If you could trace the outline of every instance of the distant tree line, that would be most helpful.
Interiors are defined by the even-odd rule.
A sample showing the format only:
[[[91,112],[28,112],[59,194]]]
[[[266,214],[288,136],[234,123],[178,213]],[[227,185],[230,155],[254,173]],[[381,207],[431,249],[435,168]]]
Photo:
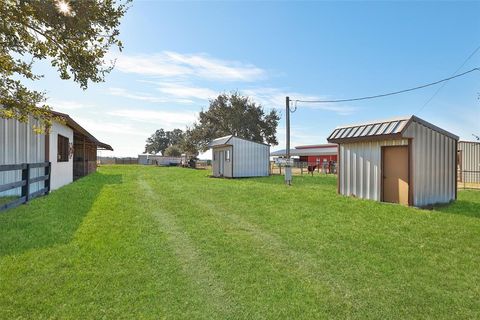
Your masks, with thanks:
[[[208,148],[208,143],[212,140],[216,138],[228,135],[234,135],[246,139],[273,145],[277,145],[278,141],[276,137],[277,128],[280,117],[277,111],[273,110],[266,112],[261,105],[257,104],[248,97],[240,95],[237,91],[230,94],[221,94],[215,99],[210,101],[209,108],[200,112],[197,120],[191,127],[187,127],[185,131],[178,129],[167,131],[163,129],[159,129],[146,140],[145,153],[155,154],[160,153],[166,156],[179,156],[183,153],[193,156],[197,156],[199,152],[205,152]]]

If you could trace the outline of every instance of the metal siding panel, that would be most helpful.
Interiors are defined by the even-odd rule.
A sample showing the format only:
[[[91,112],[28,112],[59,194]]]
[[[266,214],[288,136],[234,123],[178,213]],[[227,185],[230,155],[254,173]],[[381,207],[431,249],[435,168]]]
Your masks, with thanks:
[[[458,143],[458,148],[462,151],[461,166],[463,171],[480,171],[480,143],[476,142],[467,142],[463,141]],[[476,182],[480,182],[480,173],[463,173],[463,180],[468,183]]]
[[[233,167],[234,177],[244,177],[267,176],[269,175],[269,146],[233,137],[231,140],[233,147]]]
[[[407,130],[408,135],[413,138],[413,162],[413,166],[414,206],[424,206],[436,203],[443,203],[448,202],[454,199],[455,190],[454,171],[455,152],[454,148],[455,140],[443,134],[429,128],[419,123],[413,122]]]
[[[1,135],[0,142],[0,164],[15,164],[41,162],[45,161],[44,150],[44,142],[45,140],[43,135],[34,133],[32,129],[32,125],[37,124],[31,117],[28,123],[21,123],[16,120],[10,119],[0,119],[0,131]],[[0,173],[0,184],[4,184],[21,180],[21,171],[16,171],[4,172]],[[0,194],[1,196],[20,195],[20,187]],[[44,182],[39,182],[31,185],[31,192],[35,192],[41,187],[43,187]],[[37,177],[41,169],[31,169],[31,177]]]
[[[353,195],[360,198],[376,200],[379,201],[381,193],[381,147],[391,145],[406,145],[409,141],[405,139],[399,140],[388,140],[342,144],[339,146],[340,160],[340,193],[346,195]]]

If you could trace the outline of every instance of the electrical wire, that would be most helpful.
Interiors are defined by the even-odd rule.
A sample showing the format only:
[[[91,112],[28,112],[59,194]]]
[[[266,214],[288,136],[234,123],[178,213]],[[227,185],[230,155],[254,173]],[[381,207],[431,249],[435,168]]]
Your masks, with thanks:
[[[395,95],[420,89],[435,85],[444,82],[466,75],[475,71],[480,71],[480,66],[456,75],[427,84],[411,88],[393,92],[382,94],[362,97],[345,99],[327,100],[307,100],[295,99],[291,101],[303,103],[332,103],[347,102],[365,100],[379,98],[388,96]]]
[[[448,82],[449,81],[445,81],[434,93],[418,110],[417,113],[418,114],[433,100],[436,96],[445,86]],[[452,75],[452,76],[459,72],[470,59],[480,50],[480,46],[478,46],[464,61],[456,70]]]

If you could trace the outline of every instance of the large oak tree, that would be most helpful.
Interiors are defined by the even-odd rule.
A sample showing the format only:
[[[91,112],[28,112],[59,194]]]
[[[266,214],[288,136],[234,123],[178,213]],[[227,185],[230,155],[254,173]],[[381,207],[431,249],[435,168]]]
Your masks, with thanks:
[[[188,138],[193,141],[200,151],[205,151],[209,142],[216,138],[228,135],[234,135],[243,138],[273,145],[277,145],[276,131],[280,117],[276,110],[266,112],[261,105],[256,103],[248,97],[240,95],[237,91],[230,94],[225,93],[220,95],[215,99],[211,101],[208,109],[200,112],[198,120],[187,133]]]
[[[154,154],[160,153],[164,154],[166,149],[172,146],[177,146],[181,144],[184,138],[184,132],[180,129],[175,129],[171,131],[166,131],[162,128],[163,129],[159,129],[146,140],[145,153]]]
[[[85,90],[90,82],[102,82],[107,73],[111,71],[113,63],[105,58],[110,47],[117,47],[121,50],[122,44],[118,37],[120,20],[126,11],[129,0],[125,0],[120,3],[114,0],[0,0],[0,107],[0,117],[17,119],[25,122],[30,115],[48,125],[51,117],[44,92],[29,89],[25,82],[29,80],[37,81],[41,76],[31,71],[34,61],[47,59],[59,73],[61,79],[72,79]]]

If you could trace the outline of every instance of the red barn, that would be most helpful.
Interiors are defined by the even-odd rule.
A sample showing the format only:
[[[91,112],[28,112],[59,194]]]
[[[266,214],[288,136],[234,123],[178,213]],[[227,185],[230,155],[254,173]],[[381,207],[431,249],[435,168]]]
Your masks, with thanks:
[[[316,145],[310,145],[298,146],[294,148],[302,151],[303,155],[299,155],[299,160],[303,162],[307,162],[309,166],[310,165],[315,165],[323,163],[332,161],[336,163],[337,162],[338,146],[335,144],[320,144]]]
[[[322,164],[326,162],[329,163],[330,161],[337,162],[338,146],[337,144],[319,144],[315,145],[308,145],[298,146],[290,150],[290,155],[293,157],[299,157],[299,161],[308,163],[308,165],[315,165]],[[279,151],[272,152],[270,156],[277,157],[275,156],[282,157],[286,155],[286,150],[277,150]]]

